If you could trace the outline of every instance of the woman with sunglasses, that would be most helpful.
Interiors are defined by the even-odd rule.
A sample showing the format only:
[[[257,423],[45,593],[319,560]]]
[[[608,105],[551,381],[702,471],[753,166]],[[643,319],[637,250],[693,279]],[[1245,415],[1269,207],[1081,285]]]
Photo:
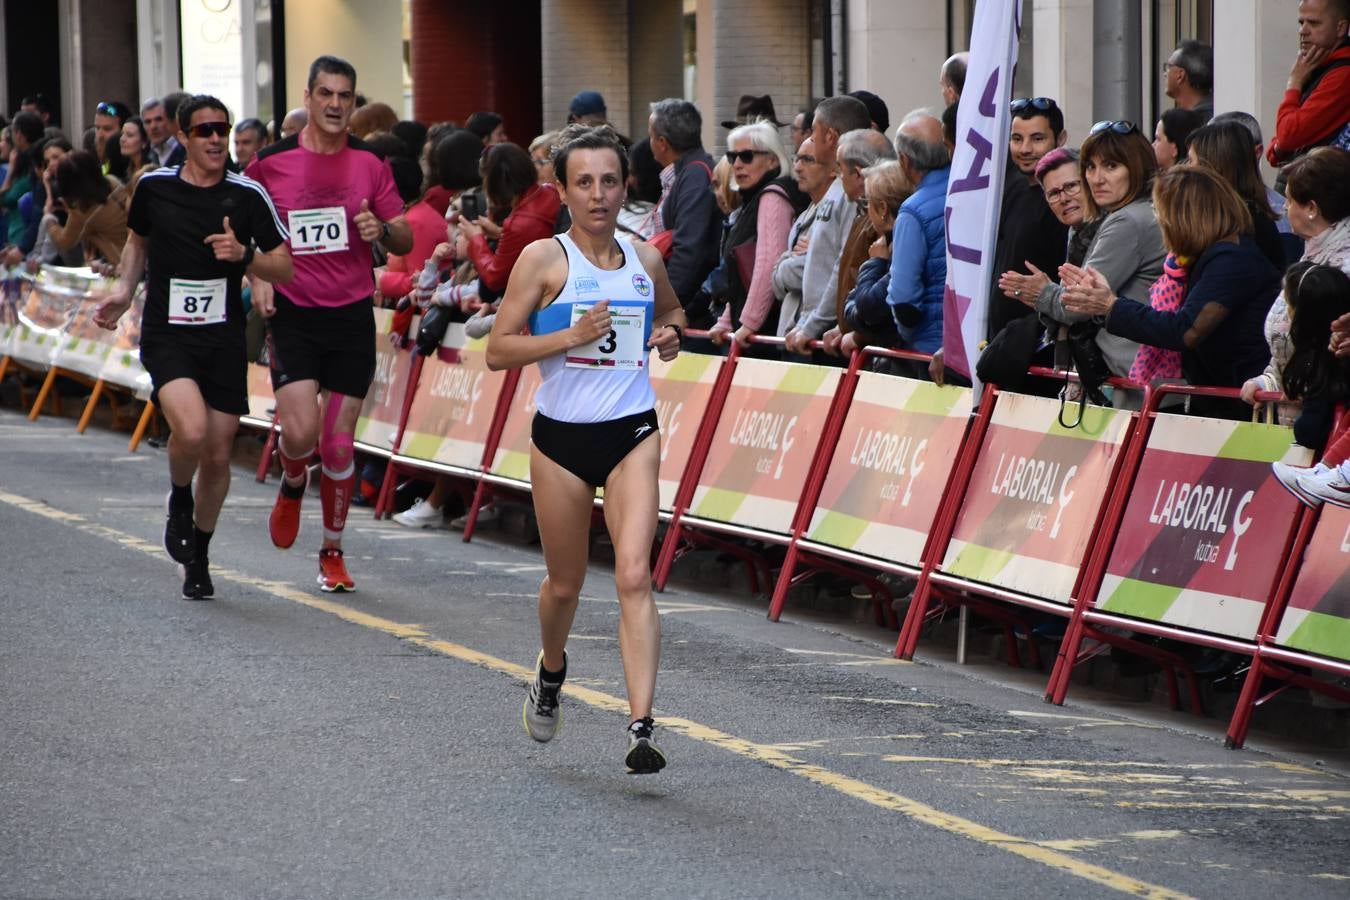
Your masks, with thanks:
[[[753,335],[777,331],[778,311],[773,286],[773,269],[787,245],[788,233],[796,216],[808,203],[791,175],[787,154],[777,127],[767,121],[759,121],[734,128],[728,135],[726,158],[731,166],[736,192],[740,198],[739,209],[723,243],[722,267],[726,280],[726,305],[708,338],[719,347],[732,338],[745,351]],[[764,354],[777,358],[778,352]]]
[[[1279,289],[1280,273],[1260,252],[1251,236],[1251,215],[1244,201],[1228,183],[1208,167],[1185,164],[1173,167],[1156,179],[1153,189],[1154,207],[1167,251],[1188,263],[1184,296],[1176,310],[1158,309],[1116,291],[1102,273],[1092,267],[1065,273],[1064,307],[1079,315],[1104,317],[1106,330],[1123,338],[1181,353],[1182,375],[1193,385],[1236,387],[1263,371],[1270,354],[1263,335],[1264,319]],[[1189,408],[1193,414],[1244,418],[1242,401],[1193,397]]]
[[[1161,232],[1148,195],[1158,167],[1152,146],[1132,122],[1098,122],[1080,149],[1081,185],[1076,199],[1081,203],[1083,220],[1075,231],[1075,239],[1086,231],[1091,233],[1082,264],[1101,273],[1113,290],[1135,296],[1147,296],[1151,284],[1162,275],[1165,256]],[[1062,283],[1057,284],[1030,263],[1031,275],[1007,272],[999,279],[1000,288],[1009,296],[1033,307],[1047,324],[1090,327],[1089,317],[1066,308],[1063,301],[1066,273],[1082,271],[1069,262],[1060,271]],[[1094,340],[1113,376],[1127,377],[1139,347],[1134,341],[1104,329],[1097,329]],[[1064,194],[1064,185],[1060,185],[1059,205],[1071,204],[1076,198]]]

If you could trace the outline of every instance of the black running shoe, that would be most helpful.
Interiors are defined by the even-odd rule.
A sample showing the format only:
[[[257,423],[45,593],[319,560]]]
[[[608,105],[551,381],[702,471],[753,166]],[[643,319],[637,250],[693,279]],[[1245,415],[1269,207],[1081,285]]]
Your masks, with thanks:
[[[188,505],[184,508],[175,508],[171,501],[166,501],[167,516],[164,534],[164,545],[169,555],[175,562],[185,565],[192,561],[195,555],[194,510],[192,505]]]
[[[654,723],[652,717],[645,717],[631,723],[628,729],[629,746],[624,762],[631,774],[650,774],[657,773],[666,766],[667,762],[665,755],[654,742]]]
[[[214,588],[209,573],[209,561],[204,560],[194,560],[182,566],[183,578],[182,597],[187,600],[211,600],[214,596]]]

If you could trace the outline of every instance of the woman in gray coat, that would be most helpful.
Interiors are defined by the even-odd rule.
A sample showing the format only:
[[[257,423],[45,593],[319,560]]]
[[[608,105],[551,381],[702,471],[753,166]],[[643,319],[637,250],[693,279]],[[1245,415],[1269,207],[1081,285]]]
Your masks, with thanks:
[[[1080,148],[1083,190],[1082,194],[1086,227],[1095,228],[1083,265],[1100,271],[1118,295],[1148,296],[1150,285],[1162,275],[1166,253],[1151,202],[1151,186],[1158,167],[1152,146],[1132,122],[1098,122]],[[1062,301],[1063,287],[1031,265],[1031,276],[1009,272],[1000,277],[999,286],[1008,295],[1034,308],[1047,325],[1072,325],[1092,318],[1066,310]],[[1100,328],[1095,339],[1113,376],[1127,377],[1139,344]]]

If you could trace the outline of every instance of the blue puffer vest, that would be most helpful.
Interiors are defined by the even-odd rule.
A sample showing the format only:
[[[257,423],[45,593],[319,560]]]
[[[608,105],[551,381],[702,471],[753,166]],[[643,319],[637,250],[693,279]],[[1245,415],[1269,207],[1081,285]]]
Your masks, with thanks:
[[[908,347],[921,352],[931,353],[942,347],[943,338],[943,300],[946,271],[945,226],[945,202],[947,194],[950,166],[928,173],[922,178],[916,191],[902,204],[900,215],[910,214],[917,217],[929,249],[924,262],[923,280],[924,291],[920,305],[921,318],[914,326],[900,329]]]

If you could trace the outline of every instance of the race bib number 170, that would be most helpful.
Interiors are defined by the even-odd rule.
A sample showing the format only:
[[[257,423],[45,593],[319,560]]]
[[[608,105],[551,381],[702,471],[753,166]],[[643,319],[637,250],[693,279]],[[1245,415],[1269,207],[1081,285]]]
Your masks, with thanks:
[[[347,215],[344,207],[326,207],[303,210],[293,210],[288,213],[288,228],[291,239],[291,250],[294,255],[302,255],[337,252],[346,250],[348,245]]]

